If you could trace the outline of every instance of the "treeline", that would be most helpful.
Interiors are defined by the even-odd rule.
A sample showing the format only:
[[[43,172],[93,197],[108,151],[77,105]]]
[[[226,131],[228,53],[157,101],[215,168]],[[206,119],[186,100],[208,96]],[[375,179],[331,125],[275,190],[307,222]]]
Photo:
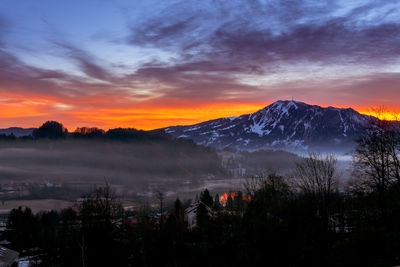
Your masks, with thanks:
[[[71,132],[60,123],[56,121],[47,121],[38,128],[33,130],[32,135],[18,137],[11,133],[10,135],[2,134],[0,136],[0,140],[8,141],[19,140],[56,139],[74,138],[97,139],[106,139],[126,141],[138,141],[142,142],[147,140],[150,141],[168,141],[174,139],[162,130],[155,130],[149,131],[139,130],[132,128],[120,128],[110,129],[107,131],[94,127],[78,127],[75,131]]]
[[[155,130],[149,131],[139,130],[132,128],[120,128],[110,129],[107,131],[94,127],[78,127],[75,131],[71,132],[60,123],[56,121],[47,121],[38,128],[34,129],[31,136],[16,137],[14,134],[6,135],[4,134],[0,135],[0,140],[14,140],[21,139],[19,140],[40,139],[57,139],[74,138],[97,139],[107,139],[129,141],[163,141],[174,139],[162,130]]]

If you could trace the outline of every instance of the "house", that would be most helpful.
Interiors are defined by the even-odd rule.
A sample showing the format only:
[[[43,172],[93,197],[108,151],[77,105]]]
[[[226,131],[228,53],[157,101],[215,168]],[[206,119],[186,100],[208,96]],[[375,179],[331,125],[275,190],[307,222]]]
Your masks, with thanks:
[[[8,267],[12,265],[17,259],[19,255],[19,253],[10,249],[0,246],[0,267]]]

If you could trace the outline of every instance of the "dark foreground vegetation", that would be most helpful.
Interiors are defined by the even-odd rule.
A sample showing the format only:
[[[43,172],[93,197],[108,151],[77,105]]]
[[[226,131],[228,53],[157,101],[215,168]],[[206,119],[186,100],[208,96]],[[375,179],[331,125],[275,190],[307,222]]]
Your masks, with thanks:
[[[380,121],[360,140],[354,154],[354,178],[348,186],[339,191],[335,157],[311,154],[297,163],[293,177],[283,177],[273,173],[250,179],[244,184],[245,193],[235,192],[228,194],[226,199],[214,196],[206,189],[190,206],[177,199],[171,209],[165,209],[163,194],[158,192],[159,210],[144,209],[133,212],[125,212],[108,185],[98,189],[78,203],[75,208],[64,210],[60,213],[52,211],[35,215],[28,209],[17,209],[12,211],[9,217],[5,236],[11,243],[9,247],[32,257],[42,266],[280,266],[394,266],[400,264],[400,164],[398,158],[400,145],[399,130]]]
[[[399,264],[400,248],[400,228],[398,223],[400,211],[400,190],[398,185],[389,188],[386,195],[387,201],[384,211],[377,205],[379,196],[375,193],[355,192],[351,194],[342,194],[337,192],[311,193],[293,193],[282,177],[270,175],[258,183],[259,188],[253,192],[251,202],[245,202],[238,192],[233,198],[229,197],[225,208],[205,191],[200,196],[201,203],[197,208],[197,224],[189,228],[185,216],[185,206],[177,199],[173,208],[161,216],[153,216],[151,210],[125,215],[118,201],[111,197],[107,188],[99,189],[95,195],[82,201],[76,209],[68,209],[58,213],[54,211],[33,215],[29,209],[16,209],[11,212],[7,225],[6,238],[12,242],[10,248],[32,256],[42,266],[257,266],[392,266]],[[204,205],[211,206],[211,211]]]

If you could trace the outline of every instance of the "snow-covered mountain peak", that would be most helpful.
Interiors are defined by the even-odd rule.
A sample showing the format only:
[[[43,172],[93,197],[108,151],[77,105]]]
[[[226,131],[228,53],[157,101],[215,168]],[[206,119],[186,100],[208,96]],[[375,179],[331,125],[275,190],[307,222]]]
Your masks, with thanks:
[[[243,115],[238,117],[224,118],[208,121],[194,125],[188,126],[176,126],[166,128],[166,131],[176,137],[181,137],[190,138],[199,144],[212,146],[220,148],[227,147],[237,148],[247,150],[267,149],[274,148],[278,149],[287,148],[305,149],[315,146],[336,146],[343,145],[348,147],[348,143],[353,143],[356,138],[364,131],[368,123],[369,117],[361,114],[350,108],[345,109],[341,108],[329,107],[326,108],[297,101],[279,100],[254,113]]]

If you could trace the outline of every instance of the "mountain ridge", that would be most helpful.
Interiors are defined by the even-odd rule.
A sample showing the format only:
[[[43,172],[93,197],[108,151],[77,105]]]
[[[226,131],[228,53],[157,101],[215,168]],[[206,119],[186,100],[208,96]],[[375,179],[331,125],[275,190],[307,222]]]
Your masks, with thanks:
[[[31,128],[13,127],[7,127],[9,128],[0,129],[0,135],[10,135],[12,134],[17,137],[29,136],[33,134],[31,133],[37,128]]]
[[[220,118],[186,126],[172,126],[163,128],[166,132],[177,138],[191,138],[198,144],[220,148],[228,147],[243,150],[275,149],[298,150],[307,150],[311,148],[348,148],[365,130],[369,124],[371,116],[361,114],[351,108],[322,107],[317,105],[312,105],[297,101],[279,100],[255,112],[235,117]]]

